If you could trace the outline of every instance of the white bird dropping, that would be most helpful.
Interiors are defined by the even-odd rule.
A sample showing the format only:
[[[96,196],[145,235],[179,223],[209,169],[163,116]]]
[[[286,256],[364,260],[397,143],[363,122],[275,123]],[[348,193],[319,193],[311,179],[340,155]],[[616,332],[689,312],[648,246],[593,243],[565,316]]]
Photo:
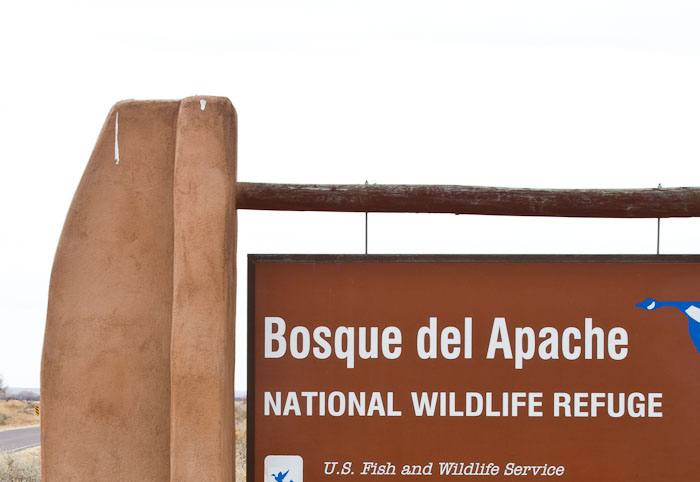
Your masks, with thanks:
[[[117,111],[115,119],[115,125],[114,150],[115,162],[117,166],[119,163],[119,149],[118,140],[119,118],[119,114]]]

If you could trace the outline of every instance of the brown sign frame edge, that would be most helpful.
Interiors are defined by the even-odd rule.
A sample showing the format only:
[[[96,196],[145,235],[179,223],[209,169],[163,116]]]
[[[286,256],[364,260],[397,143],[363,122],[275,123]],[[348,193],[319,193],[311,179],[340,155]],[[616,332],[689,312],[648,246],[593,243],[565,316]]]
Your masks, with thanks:
[[[369,262],[398,263],[542,263],[700,263],[700,254],[661,255],[617,254],[598,255],[592,254],[577,255],[567,254],[546,255],[536,254],[481,254],[477,255],[469,254],[460,255],[456,254],[434,255],[424,254],[262,254],[248,254],[247,271],[247,319],[247,363],[246,454],[246,467],[247,481],[255,482],[254,463],[255,459],[254,432],[255,382],[254,377],[255,349],[254,325],[255,317],[255,264],[260,263],[363,263]],[[249,407],[253,407],[252,413]]]

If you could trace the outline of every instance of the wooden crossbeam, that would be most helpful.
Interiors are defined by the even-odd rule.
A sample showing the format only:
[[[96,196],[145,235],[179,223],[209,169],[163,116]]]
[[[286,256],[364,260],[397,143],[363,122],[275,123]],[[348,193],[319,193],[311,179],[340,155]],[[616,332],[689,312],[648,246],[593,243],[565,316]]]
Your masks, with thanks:
[[[700,216],[700,187],[639,189],[534,189],[465,186],[451,185],[394,185],[380,184],[338,185],[251,183],[237,182],[237,208],[256,210],[415,213],[440,213],[527,216],[615,218],[659,218]]]

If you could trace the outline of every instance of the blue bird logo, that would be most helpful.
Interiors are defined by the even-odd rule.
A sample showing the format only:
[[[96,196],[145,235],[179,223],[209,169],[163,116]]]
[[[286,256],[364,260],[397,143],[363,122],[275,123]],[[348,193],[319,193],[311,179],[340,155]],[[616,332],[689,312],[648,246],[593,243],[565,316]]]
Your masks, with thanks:
[[[688,322],[688,326],[689,334],[699,354],[700,352],[700,301],[658,301],[651,298],[648,298],[642,302],[634,305],[638,307],[649,311],[664,307],[675,307],[686,315]]]
[[[275,479],[276,482],[283,482],[285,478],[289,472],[289,470],[288,470],[284,473],[283,473],[280,471],[277,475],[273,474],[270,475]],[[290,482],[294,482],[292,481],[290,480]]]

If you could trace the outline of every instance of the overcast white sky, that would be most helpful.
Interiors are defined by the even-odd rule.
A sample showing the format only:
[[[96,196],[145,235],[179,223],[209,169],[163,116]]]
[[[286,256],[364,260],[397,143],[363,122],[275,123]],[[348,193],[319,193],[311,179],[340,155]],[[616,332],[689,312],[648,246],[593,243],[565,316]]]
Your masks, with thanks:
[[[122,99],[161,99],[203,94],[228,96],[239,114],[239,181],[339,183],[426,183],[555,188],[697,186],[700,169],[700,3],[691,1],[499,0],[477,1],[313,1],[199,2],[142,0],[111,2],[14,1],[3,5],[0,23],[0,210],[0,372],[11,386],[38,386],[50,268],[65,214],[110,105]],[[377,214],[369,218],[369,253],[655,253],[656,220],[596,220]],[[364,214],[240,212],[239,222],[238,319],[245,322],[246,254],[251,253],[360,253],[364,251]],[[699,220],[663,220],[661,253],[700,253]],[[236,389],[245,389],[245,325],[239,323]]]

